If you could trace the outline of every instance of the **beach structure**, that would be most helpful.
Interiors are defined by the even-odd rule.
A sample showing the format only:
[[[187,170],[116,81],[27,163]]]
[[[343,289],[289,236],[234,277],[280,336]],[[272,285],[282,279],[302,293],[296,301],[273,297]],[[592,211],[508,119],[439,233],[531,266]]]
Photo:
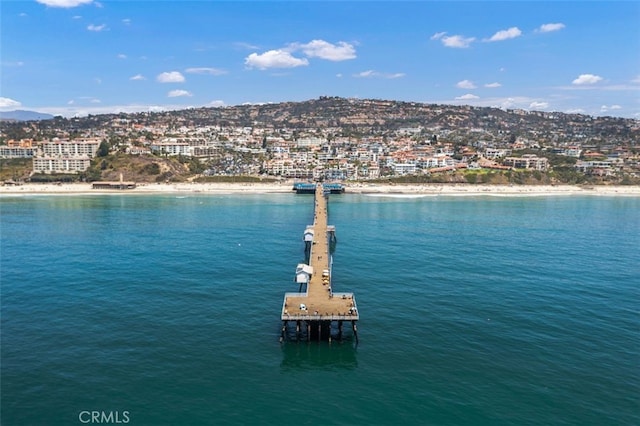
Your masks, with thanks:
[[[122,173],[119,181],[97,181],[92,183],[92,189],[112,189],[117,190],[136,189],[136,182],[130,182],[124,181]]]
[[[293,190],[298,194],[315,194],[317,185],[313,183],[309,182],[295,182],[293,185]],[[322,187],[324,191],[329,193],[336,194],[344,193],[345,189],[341,183],[323,183]]]
[[[335,246],[335,227],[328,225],[328,196],[330,192],[321,184],[316,184],[315,188],[314,207],[314,223],[306,228],[303,235],[307,263],[297,265],[295,282],[300,285],[298,293],[286,293],[283,300],[281,317],[282,323],[281,342],[294,333],[289,330],[295,324],[295,340],[305,337],[307,341],[314,340],[331,340],[335,337],[342,340],[344,323],[350,323],[356,343],[358,339],[357,333],[358,309],[353,293],[334,292],[332,286],[332,253]]]

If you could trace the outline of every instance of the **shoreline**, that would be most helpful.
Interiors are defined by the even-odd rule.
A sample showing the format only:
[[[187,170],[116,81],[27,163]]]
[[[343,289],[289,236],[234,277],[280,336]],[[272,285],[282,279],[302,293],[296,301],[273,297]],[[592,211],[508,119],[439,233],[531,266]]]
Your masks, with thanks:
[[[345,194],[361,194],[375,196],[455,196],[462,195],[477,196],[481,195],[514,196],[582,195],[617,196],[640,196],[640,186],[590,186],[586,187],[570,185],[486,185],[464,184],[376,184],[359,183],[355,184],[345,184]],[[291,181],[277,183],[200,183],[138,184],[135,189],[115,190],[93,189],[90,183],[48,184],[39,184],[31,183],[13,186],[0,186],[0,196],[31,195],[97,195],[116,194],[120,195],[185,194],[220,195],[243,194],[293,193]]]

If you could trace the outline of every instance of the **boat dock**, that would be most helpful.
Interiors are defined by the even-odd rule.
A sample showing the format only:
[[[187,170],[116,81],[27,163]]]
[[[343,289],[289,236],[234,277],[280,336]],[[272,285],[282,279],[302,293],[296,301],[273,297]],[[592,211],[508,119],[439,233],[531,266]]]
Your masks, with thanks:
[[[307,340],[326,340],[331,341],[334,336],[341,340],[343,336],[343,322],[350,323],[357,344],[357,328],[356,324],[359,319],[359,313],[353,293],[334,292],[332,285],[332,259],[331,248],[335,240],[335,227],[328,225],[328,197],[329,191],[321,184],[317,184],[315,188],[314,215],[313,225],[307,226],[303,238],[307,247],[308,259],[308,264],[299,264],[296,270],[296,282],[300,284],[300,291],[296,293],[286,293],[283,301],[281,318],[283,322],[281,340],[287,339],[290,324],[296,324],[296,341],[304,334]]]

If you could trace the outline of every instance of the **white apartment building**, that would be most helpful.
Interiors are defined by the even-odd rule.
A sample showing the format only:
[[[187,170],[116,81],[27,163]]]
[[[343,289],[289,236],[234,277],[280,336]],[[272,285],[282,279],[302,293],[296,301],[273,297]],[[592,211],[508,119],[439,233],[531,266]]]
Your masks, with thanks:
[[[548,169],[548,159],[544,157],[538,157],[532,154],[521,157],[508,157],[504,159],[503,164],[511,167],[525,169],[532,169],[540,171],[544,171]]]
[[[101,141],[94,139],[89,140],[54,140],[41,143],[40,147],[43,157],[66,157],[87,156],[91,158],[95,157]]]
[[[414,163],[394,163],[393,167],[395,174],[399,175],[414,174],[416,173],[416,164]]]
[[[91,159],[95,157],[100,145],[100,140],[95,139],[61,140],[55,139],[54,140],[42,142],[33,159],[33,171],[37,173],[77,173],[82,172],[88,169],[91,163]]]
[[[0,158],[32,158],[35,153],[35,148],[30,148],[15,146],[10,146],[2,145],[0,148]]]
[[[310,148],[317,147],[321,145],[326,142],[326,139],[321,138],[317,137],[308,137],[304,138],[301,138],[297,140],[295,144],[299,148]]]
[[[88,156],[68,157],[60,157],[42,156],[33,158],[33,171],[37,173],[43,173],[47,174],[56,173],[78,173],[86,170],[90,167],[91,160]]]
[[[292,178],[313,178],[313,170],[300,163],[287,160],[271,160],[266,163],[265,168],[267,173],[271,175]]]
[[[504,149],[490,148],[486,148],[484,152],[484,157],[490,159],[495,159],[503,157],[510,154],[512,150]]]
[[[154,142],[150,147],[153,153],[155,152],[173,156],[182,155],[187,156],[191,156],[191,148],[189,144],[184,142]]]
[[[435,157],[427,157],[419,159],[417,163],[420,167],[424,169],[451,166],[455,166],[455,161],[453,158],[446,156],[442,156],[438,157],[434,156]]]

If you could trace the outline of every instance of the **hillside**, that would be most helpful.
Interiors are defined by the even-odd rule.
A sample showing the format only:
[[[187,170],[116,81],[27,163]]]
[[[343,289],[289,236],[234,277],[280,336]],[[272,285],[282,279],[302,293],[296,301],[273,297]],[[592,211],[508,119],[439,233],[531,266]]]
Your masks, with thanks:
[[[173,181],[177,182],[184,181],[191,175],[188,162],[182,162],[176,157],[138,156],[128,155],[119,153],[100,158],[95,159],[87,173],[87,179],[92,180],[117,181],[121,176],[126,181],[131,181],[142,183]]]
[[[338,136],[363,136],[388,132],[404,128],[418,128],[444,130],[467,136],[480,133],[499,134],[509,133],[547,143],[579,141],[583,143],[596,143],[615,138],[617,142],[637,144],[640,139],[640,121],[616,117],[593,117],[588,115],[553,112],[517,110],[505,110],[497,108],[430,104],[370,99],[350,99],[335,97],[322,98],[298,102],[220,107],[196,108],[166,112],[92,115],[68,119],[60,117],[38,122],[36,127],[43,138],[62,130],[73,134],[93,129],[110,129],[115,125],[162,126],[172,130],[186,126],[256,127],[279,129],[309,130],[330,129]],[[35,136],[26,132],[20,123],[0,123],[3,137],[17,139]]]

